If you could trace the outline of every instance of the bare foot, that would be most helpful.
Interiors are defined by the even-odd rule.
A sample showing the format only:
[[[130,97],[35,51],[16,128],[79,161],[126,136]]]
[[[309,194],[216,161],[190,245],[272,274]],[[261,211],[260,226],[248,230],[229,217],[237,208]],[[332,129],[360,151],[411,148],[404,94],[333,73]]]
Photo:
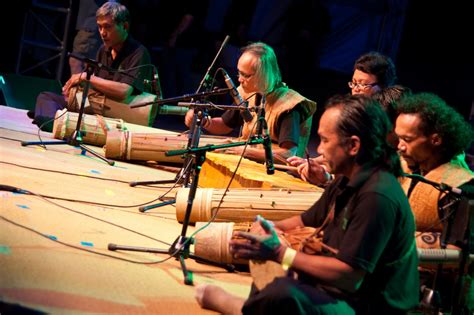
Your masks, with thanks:
[[[241,314],[241,310],[245,300],[229,293],[217,286],[204,284],[196,285],[195,297],[197,301],[202,308],[213,310],[219,312],[223,314],[234,315]]]

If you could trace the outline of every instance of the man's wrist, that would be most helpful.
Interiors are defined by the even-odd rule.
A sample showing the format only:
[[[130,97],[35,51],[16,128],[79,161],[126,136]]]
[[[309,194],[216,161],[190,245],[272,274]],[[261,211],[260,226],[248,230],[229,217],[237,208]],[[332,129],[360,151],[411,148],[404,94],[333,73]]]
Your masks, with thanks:
[[[297,253],[297,251],[289,247],[287,247],[283,249],[283,256],[281,260],[281,264],[284,271],[288,270],[292,266]]]
[[[203,124],[203,128],[207,129],[211,126],[212,122],[212,118],[213,117],[209,116],[205,118],[203,122],[204,122]]]

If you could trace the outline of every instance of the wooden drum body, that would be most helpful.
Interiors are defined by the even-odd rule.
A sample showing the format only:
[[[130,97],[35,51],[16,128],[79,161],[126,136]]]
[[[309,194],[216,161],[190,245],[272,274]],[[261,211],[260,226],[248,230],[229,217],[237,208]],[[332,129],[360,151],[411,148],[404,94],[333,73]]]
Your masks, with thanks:
[[[138,95],[133,95],[123,102],[119,102],[107,97],[103,94],[91,89],[85,103],[85,113],[90,114],[95,114],[107,117],[118,118],[122,119],[126,122],[145,126],[152,126],[158,111],[158,105],[150,105],[134,108],[129,107],[132,105],[137,105],[152,102],[158,100],[156,95],[144,92]],[[79,111],[83,93],[82,88],[78,88],[76,87],[70,91],[67,107],[69,111],[79,112]]]
[[[84,143],[99,146],[105,145],[108,132],[113,130],[117,131],[125,128],[124,121],[120,119],[107,118],[97,115],[90,115],[84,114],[82,118],[80,131],[81,130]],[[69,112],[65,109],[56,112],[53,128],[53,136],[57,139],[64,139],[72,136],[77,126],[78,116],[80,114],[73,112]]]
[[[234,236],[234,231],[240,231],[249,232],[252,222],[243,222],[239,223],[229,222],[227,223],[211,223],[196,235],[194,241],[194,253],[198,256],[212,261],[230,264],[247,264],[248,260],[234,258],[230,253],[229,242]],[[196,228],[198,229],[202,228],[208,222],[196,222]]]
[[[273,189],[269,190],[253,189],[230,189],[226,194],[219,208],[219,204],[225,189],[201,188],[197,188],[193,204],[190,219],[191,224],[198,221],[207,221],[216,216],[215,221],[229,221],[238,222],[253,221],[258,214],[269,220],[281,220],[301,213],[305,211],[309,208],[320,198],[322,191],[293,191],[286,189]],[[189,188],[181,188],[177,191],[176,198],[176,217],[179,222],[183,222],[187,206],[187,201],[189,192]]]
[[[105,154],[107,158],[122,160],[161,161],[162,162],[183,163],[183,156],[166,156],[165,153],[171,150],[179,150],[186,149],[188,144],[188,136],[184,134],[174,134],[152,133],[125,131],[117,131],[108,134],[106,143]],[[201,137],[200,142],[201,145],[215,144],[224,143],[226,138],[220,137],[214,137],[208,136],[206,137]]]
[[[230,239],[238,240],[234,233],[238,231],[249,232],[253,222],[241,222],[237,223],[231,222],[212,222],[201,231],[196,234],[194,242],[194,253],[198,256],[213,261],[221,263],[241,264],[247,264],[250,260],[242,259],[235,259],[230,252],[229,243]],[[315,229],[310,227],[305,227],[289,231],[280,235],[280,241],[287,246],[291,247],[296,250],[300,250],[303,241],[314,233]],[[259,275],[269,266],[261,262],[252,262],[249,267],[254,278],[264,277]],[[208,222],[196,222],[196,228],[199,229],[205,226]],[[275,264],[276,270],[281,269],[281,266],[277,263],[267,261],[269,265]]]

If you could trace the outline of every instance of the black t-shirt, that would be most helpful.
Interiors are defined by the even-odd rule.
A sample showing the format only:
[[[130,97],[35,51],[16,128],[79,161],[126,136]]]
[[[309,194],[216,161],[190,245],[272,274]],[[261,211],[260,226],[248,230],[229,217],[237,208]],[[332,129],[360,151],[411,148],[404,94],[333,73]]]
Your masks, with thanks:
[[[144,79],[151,80],[153,70],[150,55],[147,48],[139,42],[135,40],[129,35],[122,48],[114,60],[112,57],[110,51],[106,49],[103,44],[99,49],[97,55],[98,62],[105,66],[119,71],[110,71],[104,68],[96,69],[96,75],[102,78],[119,82],[126,83],[134,87],[133,95],[139,94],[145,91]]]
[[[395,176],[385,171],[365,166],[363,170],[350,181],[345,177],[339,176],[328,186],[319,200],[307,211],[303,213],[301,217],[305,225],[317,227],[322,224],[332,204],[336,205],[334,220],[324,230],[324,242],[328,245],[339,250],[335,257],[356,269],[361,269],[367,272],[360,289],[354,294],[347,294],[347,301],[362,314],[377,313],[377,309],[392,310],[408,310],[418,304],[419,286],[418,261],[414,237],[415,227],[414,218],[406,196]]]

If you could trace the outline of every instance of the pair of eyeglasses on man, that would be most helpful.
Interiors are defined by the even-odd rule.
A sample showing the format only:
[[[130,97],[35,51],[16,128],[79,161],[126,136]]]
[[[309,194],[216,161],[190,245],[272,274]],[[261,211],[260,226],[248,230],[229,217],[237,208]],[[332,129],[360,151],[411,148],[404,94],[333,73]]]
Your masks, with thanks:
[[[364,89],[368,89],[373,87],[377,85],[379,83],[371,83],[367,84],[363,83],[357,83],[350,81],[352,82],[348,82],[348,86],[352,89],[357,88]]]
[[[243,73],[239,71],[238,72],[238,77],[240,77],[246,80],[250,79],[254,74],[253,72],[253,74],[249,74]]]

